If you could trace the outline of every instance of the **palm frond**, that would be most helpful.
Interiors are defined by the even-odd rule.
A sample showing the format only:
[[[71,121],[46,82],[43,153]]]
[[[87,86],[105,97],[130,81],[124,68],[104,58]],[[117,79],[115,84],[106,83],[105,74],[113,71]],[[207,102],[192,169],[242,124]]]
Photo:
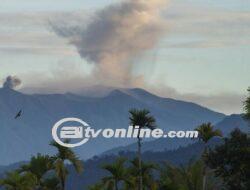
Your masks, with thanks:
[[[199,139],[205,143],[209,143],[207,142],[214,137],[222,137],[222,135],[221,131],[217,129],[215,130],[213,125],[210,123],[205,123],[203,124],[196,128],[196,129],[199,133]]]
[[[133,126],[140,126],[138,127],[143,128],[145,127],[151,129],[155,129],[156,127],[156,121],[154,117],[150,115],[150,111],[145,109],[140,110],[138,109],[132,109],[130,110],[129,111],[130,115],[129,120],[130,118],[130,124]]]

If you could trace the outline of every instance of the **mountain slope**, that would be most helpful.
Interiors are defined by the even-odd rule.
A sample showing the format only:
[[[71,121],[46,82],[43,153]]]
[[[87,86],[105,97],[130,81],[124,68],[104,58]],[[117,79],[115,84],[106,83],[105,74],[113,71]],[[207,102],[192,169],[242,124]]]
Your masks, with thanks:
[[[140,89],[114,90],[107,96],[98,98],[84,97],[72,94],[28,95],[9,89],[0,89],[0,148],[1,152],[0,161],[0,165],[8,164],[14,162],[27,160],[32,155],[38,152],[45,153],[53,153],[53,149],[47,145],[52,140],[51,133],[51,129],[55,122],[66,117],[75,117],[80,118],[88,123],[94,128],[127,128],[129,124],[128,117],[128,110],[132,108],[145,108],[150,110],[157,120],[158,127],[168,130],[177,130],[179,129],[188,130],[192,129],[200,123],[210,121],[215,123],[223,119],[224,115],[207,109],[196,104],[159,97]],[[134,140],[122,139],[107,139],[100,138],[92,140],[83,146],[75,149],[80,156],[85,159],[108,150],[117,146],[124,146],[135,142]],[[14,119],[15,114],[21,109],[23,110],[23,115],[18,119]]]
[[[249,125],[246,120],[243,119],[242,115],[238,114],[233,114],[229,116],[227,116],[221,121],[216,124],[216,128],[220,129],[224,135],[228,135],[233,129],[238,128],[242,131],[250,133],[250,129]]]

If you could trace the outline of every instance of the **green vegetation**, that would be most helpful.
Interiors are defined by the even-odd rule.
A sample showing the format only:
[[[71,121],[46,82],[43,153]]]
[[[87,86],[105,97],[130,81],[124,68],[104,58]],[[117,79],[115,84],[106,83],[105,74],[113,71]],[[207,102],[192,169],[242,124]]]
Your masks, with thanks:
[[[203,177],[202,177],[204,165],[202,161],[198,160],[199,161],[191,162],[186,166],[175,166],[165,163],[161,165],[157,165],[152,163],[142,162],[142,166],[143,186],[142,185],[143,190],[201,190],[202,188]],[[124,158],[117,158],[114,164],[108,165],[109,168],[108,171],[112,171],[112,175],[108,177],[103,177],[102,181],[88,188],[90,190],[138,190],[138,184],[137,180],[138,172],[138,162],[137,158],[131,161],[124,162]],[[210,172],[207,179],[207,189],[209,190],[220,189],[220,181],[215,178],[212,172]],[[122,164],[117,165],[122,159]]]
[[[167,189],[172,190],[201,190],[203,185],[203,170],[204,166],[203,161],[199,160],[194,162],[190,161],[188,165],[184,167],[185,166],[175,167],[173,166],[168,164],[164,164],[163,168],[160,171],[160,179],[159,190],[163,190]],[[216,189],[219,185],[218,183],[214,178],[212,173],[210,173],[208,177],[207,189],[210,190]]]
[[[110,164],[103,166],[104,171],[105,170],[112,175],[102,178],[102,181],[93,186],[89,187],[89,190],[120,190],[118,189],[127,190],[135,190],[139,189],[138,176],[140,172],[138,158],[136,158],[130,161],[128,161],[124,158],[120,157],[122,158],[117,158],[117,160],[112,164]],[[157,182],[154,177],[153,172],[153,171],[158,169],[157,168],[155,164],[142,162],[141,169],[142,178],[144,183],[143,184],[142,188],[145,190],[157,190]]]
[[[125,188],[126,190],[133,189],[139,189],[139,183],[136,182],[138,181],[137,179],[139,174],[141,174],[142,178],[143,183],[142,186],[143,189],[152,189],[152,190],[156,189],[156,183],[154,179],[153,170],[154,172],[157,168],[157,166],[155,164],[151,163],[141,162],[141,168],[139,168],[139,165],[138,158],[136,158],[130,161],[128,169],[127,168],[129,178],[129,182],[126,183]],[[141,173],[140,172],[141,170]]]
[[[55,156],[52,157],[53,161],[53,168],[55,171],[56,175],[60,181],[62,190],[65,190],[65,184],[68,173],[67,166],[66,168],[65,162],[68,161],[72,164],[78,173],[81,173],[82,171],[82,164],[81,162],[72,150],[66,147],[64,147],[53,141],[53,142],[50,143],[50,145],[56,148],[58,152]]]
[[[103,170],[104,169],[110,173],[112,175],[103,178],[103,186],[107,187],[107,189],[113,189],[118,190],[119,183],[120,183],[127,180],[127,174],[125,168],[124,170],[124,166],[126,159],[122,158],[118,158],[113,164],[108,164],[103,166]]]
[[[37,182],[35,176],[31,173],[20,174],[19,172],[15,171],[7,173],[5,179],[2,179],[0,182],[1,186],[5,187],[6,190],[31,190],[35,189]]]
[[[231,134],[229,138],[224,138],[224,144],[215,148],[214,150],[211,150],[206,158],[206,163],[209,168],[213,169],[217,177],[221,177],[224,183],[228,190],[249,190],[250,184],[250,138],[245,134],[240,131],[241,130],[235,129]]]
[[[6,174],[5,178],[0,181],[0,186],[3,186],[7,190],[65,190],[65,184],[68,173],[67,167],[65,164],[66,161],[70,162],[75,168],[77,172],[82,172],[82,164],[73,151],[70,149],[62,146],[53,141],[50,145],[57,148],[58,153],[56,155],[52,156],[38,154],[37,156],[33,156],[28,164],[23,165],[15,171]]]
[[[20,173],[29,173],[33,175],[36,179],[36,185],[38,186],[42,186],[45,184],[45,180],[43,178],[46,173],[50,170],[52,169],[52,159],[50,156],[46,155],[44,155],[38,154],[37,156],[33,156],[28,164],[22,165],[17,171]]]

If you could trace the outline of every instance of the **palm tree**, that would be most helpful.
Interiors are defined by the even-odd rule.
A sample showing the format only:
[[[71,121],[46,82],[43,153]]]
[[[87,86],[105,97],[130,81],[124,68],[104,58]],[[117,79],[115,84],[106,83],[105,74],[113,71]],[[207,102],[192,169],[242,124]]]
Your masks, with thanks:
[[[244,103],[244,107],[245,113],[244,117],[248,120],[250,120],[250,97],[249,95]],[[250,88],[249,86],[248,91],[250,94]]]
[[[60,181],[62,190],[65,190],[65,184],[68,173],[68,172],[65,161],[66,162],[70,162],[74,167],[77,172],[80,173],[82,172],[82,163],[79,159],[71,149],[60,145],[54,141],[53,141],[49,144],[52,146],[56,148],[58,152],[55,156],[52,157],[53,161],[53,169],[55,170],[56,174]]]
[[[113,164],[108,164],[103,166],[102,168],[109,172],[111,175],[107,177],[104,177],[103,180],[102,180],[105,185],[105,186],[109,187],[108,189],[118,190],[119,184],[121,181],[125,181],[127,177],[127,171],[124,166],[126,159],[122,158],[118,158]]]
[[[37,180],[37,184],[38,188],[42,186],[43,180],[44,175],[50,170],[52,169],[52,159],[50,156],[46,155],[37,154],[37,156],[33,156],[28,164],[23,165],[17,170],[21,173],[25,172],[29,172],[33,174],[36,178]]]
[[[217,137],[222,137],[222,134],[220,130],[214,130],[214,128],[211,123],[205,123],[196,128],[196,129],[199,133],[199,140],[202,141],[205,145],[204,151],[203,154],[203,162],[207,154],[208,144],[209,140],[210,140],[214,137],[219,136]],[[205,190],[206,190],[206,171],[207,169],[205,165],[204,164],[203,179],[203,184],[202,189]]]
[[[138,190],[142,190],[143,185],[142,172],[142,166],[141,149],[141,144],[142,138],[141,140],[140,133],[142,128],[148,128],[152,130],[155,129],[156,125],[156,121],[154,117],[150,115],[150,111],[149,111],[145,109],[140,110],[136,109],[132,109],[129,111],[130,115],[129,120],[130,118],[130,124],[135,127],[139,127],[139,132],[137,137],[138,145],[138,157],[139,173],[139,177]]]
[[[202,187],[202,181],[203,181],[202,177],[203,167],[204,167],[202,162],[200,161],[198,161],[194,163],[191,160],[188,165],[185,167],[182,166],[179,170],[185,184],[188,190],[200,190]]]
[[[20,174],[19,172],[15,171],[13,172],[7,173],[5,178],[1,180],[0,181],[0,188],[1,186],[3,187],[7,190],[32,190],[35,188],[37,181],[36,183],[36,178],[33,174],[29,173]]]
[[[159,186],[159,190],[178,190],[185,189],[184,181],[181,174],[180,169],[169,164],[165,163],[160,167],[160,175]]]
[[[151,163],[142,162],[141,167],[143,183],[143,189],[147,189],[152,190],[157,189],[157,185],[153,175],[153,170],[156,170],[157,168],[155,164]],[[138,189],[138,187],[137,178],[140,172],[138,158],[136,158],[131,161],[130,162],[131,166],[128,169],[129,176],[130,178],[126,181],[125,188],[126,189],[130,190],[134,190]]]
[[[203,181],[202,172],[203,174],[204,163],[200,160],[199,160],[195,162],[191,161],[185,167],[183,166],[177,167],[170,165],[166,163],[161,166],[160,173],[160,179],[159,190],[166,190],[164,189],[173,190],[198,190],[202,189]],[[213,179],[213,175],[210,175],[208,179],[209,179],[209,187],[206,188],[209,190],[218,189],[222,189],[216,186],[218,186],[218,182],[217,182]]]

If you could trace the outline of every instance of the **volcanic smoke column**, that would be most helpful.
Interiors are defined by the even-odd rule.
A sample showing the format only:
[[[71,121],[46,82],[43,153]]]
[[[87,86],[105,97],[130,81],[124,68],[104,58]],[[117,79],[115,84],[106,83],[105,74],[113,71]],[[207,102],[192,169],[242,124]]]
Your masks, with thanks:
[[[132,75],[132,69],[133,65],[140,56],[142,54],[156,46],[159,40],[166,33],[166,24],[161,15],[162,9],[166,8],[166,4],[167,0],[127,0],[120,3],[114,4],[96,12],[87,25],[84,23],[78,23],[76,26],[72,27],[72,22],[65,26],[65,18],[61,18],[61,22],[63,25],[59,22],[51,24],[54,30],[58,35],[68,38],[70,43],[76,47],[81,57],[96,65],[95,78],[100,81],[105,81],[109,84],[117,83],[125,86],[131,82],[135,81]]]
[[[20,86],[22,82],[21,81],[20,79],[15,76],[8,76],[5,80],[5,82],[3,84],[3,88],[14,89],[19,86]]]

